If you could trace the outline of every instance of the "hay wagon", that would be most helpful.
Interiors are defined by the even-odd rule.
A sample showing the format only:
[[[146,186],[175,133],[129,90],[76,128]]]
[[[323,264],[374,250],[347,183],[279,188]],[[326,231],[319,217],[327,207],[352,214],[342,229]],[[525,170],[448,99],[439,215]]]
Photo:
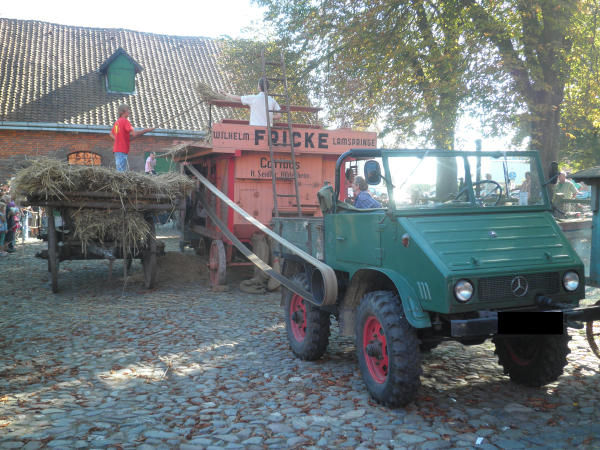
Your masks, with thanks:
[[[166,174],[152,177],[134,172],[119,172],[112,169],[96,166],[78,166],[53,158],[37,158],[15,175],[14,185],[16,194],[26,200],[21,203],[26,206],[38,206],[47,209],[47,229],[37,236],[48,241],[48,248],[36,255],[47,260],[54,293],[58,291],[58,271],[60,262],[65,260],[108,259],[112,272],[112,262],[117,259],[124,259],[125,274],[133,259],[140,259],[143,264],[146,288],[152,287],[156,277],[156,255],[164,251],[164,246],[157,245],[154,223],[154,216],[159,213],[173,211],[179,207],[182,198],[192,185],[188,178],[177,174]]]
[[[66,198],[58,200],[46,200],[38,198],[28,198],[24,204],[46,208],[48,221],[45,233],[41,233],[40,237],[47,241],[47,248],[36,255],[48,261],[48,267],[51,277],[52,292],[58,292],[58,274],[60,262],[67,260],[81,260],[104,259],[109,261],[112,270],[112,261],[123,258],[125,275],[130,268],[133,259],[140,259],[142,263],[145,288],[152,288],[156,279],[157,256],[164,255],[164,244],[156,241],[155,218],[156,214],[174,210],[172,200],[165,195],[155,194],[145,197],[139,197],[125,201],[109,192],[69,192]],[[132,242],[117,240],[111,236],[110,227],[147,228]],[[103,224],[101,219],[91,223],[95,217],[111,217],[115,219]],[[104,235],[109,239],[97,239],[98,231],[104,227],[106,229]],[[82,227],[92,227],[91,232],[86,232]],[[143,226],[139,220],[144,220]]]

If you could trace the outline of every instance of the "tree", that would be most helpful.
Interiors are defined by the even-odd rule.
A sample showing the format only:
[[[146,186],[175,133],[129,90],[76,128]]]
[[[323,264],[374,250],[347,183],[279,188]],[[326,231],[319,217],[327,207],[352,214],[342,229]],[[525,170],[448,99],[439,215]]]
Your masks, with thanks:
[[[266,19],[275,26],[285,45],[308,58],[307,69],[312,71],[314,94],[326,99],[329,117],[345,126],[369,126],[379,119],[385,123],[383,133],[397,132],[404,138],[419,137],[441,149],[454,149],[454,130],[462,108],[473,100],[469,86],[483,66],[476,63],[481,45],[477,38],[464,32],[470,26],[457,2],[443,2],[428,0],[397,1],[393,0],[256,0],[260,4],[269,8]]]
[[[484,2],[480,0],[460,0],[471,20],[475,30],[490,41],[496,48],[501,59],[503,70],[511,76],[515,91],[526,106],[527,111],[520,126],[529,128],[530,142],[531,148],[540,150],[542,162],[545,169],[549,166],[550,162],[558,160],[560,136],[559,124],[566,83],[569,77],[570,62],[569,57],[572,45],[570,25],[582,2],[577,0],[518,0],[498,2]]]
[[[257,40],[241,39],[229,39],[224,41],[222,51],[220,55],[220,63],[233,86],[236,93],[243,95],[257,92],[257,81],[263,76],[261,57],[261,52],[265,51],[265,60],[271,62],[279,62],[282,47],[279,43],[272,41],[261,42]],[[289,49],[284,49],[284,55],[286,66],[286,76],[295,82],[288,83],[288,92],[290,96],[290,103],[294,105],[309,105],[309,80],[300,75],[306,70],[305,61],[295,52]],[[292,119],[305,123],[312,123],[317,121],[313,114],[294,112]],[[282,76],[279,67],[267,66],[267,76],[275,78]],[[282,83],[271,83],[270,84],[270,93],[283,93]],[[277,99],[280,104],[281,99]]]
[[[326,99],[329,118],[344,126],[364,127],[380,121],[384,124],[382,136],[392,132],[402,141],[418,138],[422,143],[453,151],[457,121],[464,107],[481,98],[481,90],[492,90],[499,85],[490,77],[485,77],[482,72],[489,68],[490,64],[480,64],[482,57],[494,57],[484,47],[479,36],[468,32],[470,24],[457,1],[415,0],[406,1],[388,0],[255,0],[260,4],[268,7],[267,20],[275,26],[285,45],[308,58],[307,69],[312,71],[314,95]],[[438,168],[438,181],[436,191],[443,198],[457,191],[457,166],[444,165]],[[480,92],[472,89],[475,84],[480,87]]]
[[[595,0],[584,1],[572,22],[572,50],[569,56],[570,68],[570,76],[566,83],[565,96],[562,107],[561,126],[562,133],[560,155],[563,166],[575,170],[600,164],[600,154],[598,150],[600,146],[600,80],[599,59],[600,59],[598,30],[600,17],[600,4]]]

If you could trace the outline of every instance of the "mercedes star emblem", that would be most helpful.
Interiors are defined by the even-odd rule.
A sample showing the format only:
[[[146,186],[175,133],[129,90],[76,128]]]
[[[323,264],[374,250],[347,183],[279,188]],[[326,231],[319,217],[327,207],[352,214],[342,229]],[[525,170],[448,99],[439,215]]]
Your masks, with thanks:
[[[526,278],[522,276],[517,276],[512,279],[511,284],[511,288],[513,295],[518,296],[516,297],[521,297],[527,294],[528,290],[528,283]]]

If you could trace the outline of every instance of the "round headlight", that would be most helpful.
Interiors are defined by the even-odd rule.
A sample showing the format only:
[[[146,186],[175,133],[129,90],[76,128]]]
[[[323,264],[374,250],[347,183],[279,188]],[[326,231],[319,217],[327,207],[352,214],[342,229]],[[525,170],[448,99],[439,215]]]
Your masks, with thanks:
[[[563,285],[566,290],[572,292],[576,290],[579,286],[579,276],[576,272],[572,271],[569,271],[564,274],[563,279]]]
[[[454,293],[457,300],[461,302],[466,302],[472,298],[473,294],[473,285],[467,280],[462,279],[457,282],[454,287]]]

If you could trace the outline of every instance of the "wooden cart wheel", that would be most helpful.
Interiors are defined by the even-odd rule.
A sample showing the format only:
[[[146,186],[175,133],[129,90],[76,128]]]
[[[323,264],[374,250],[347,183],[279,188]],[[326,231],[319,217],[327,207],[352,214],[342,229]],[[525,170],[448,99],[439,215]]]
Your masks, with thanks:
[[[128,255],[124,258],[124,263],[126,267],[126,271],[128,275],[129,274],[131,269],[133,259],[131,255],[130,254],[126,254]]]
[[[59,262],[57,244],[57,237],[53,211],[52,208],[49,212],[48,221],[48,266],[51,278],[52,293],[58,293],[58,278]]]
[[[144,284],[145,288],[149,289],[153,287],[156,279],[157,268],[156,255],[156,239],[155,228],[153,220],[151,218],[147,221],[150,227],[150,234],[147,241],[147,246],[143,253],[142,263],[144,274]]]
[[[226,273],[226,258],[225,249],[222,240],[213,240],[210,247],[209,258],[209,274],[211,286],[225,285]]]
[[[586,323],[586,336],[591,349],[596,356],[600,359],[600,321],[590,321]],[[600,300],[595,304],[600,306]]]

